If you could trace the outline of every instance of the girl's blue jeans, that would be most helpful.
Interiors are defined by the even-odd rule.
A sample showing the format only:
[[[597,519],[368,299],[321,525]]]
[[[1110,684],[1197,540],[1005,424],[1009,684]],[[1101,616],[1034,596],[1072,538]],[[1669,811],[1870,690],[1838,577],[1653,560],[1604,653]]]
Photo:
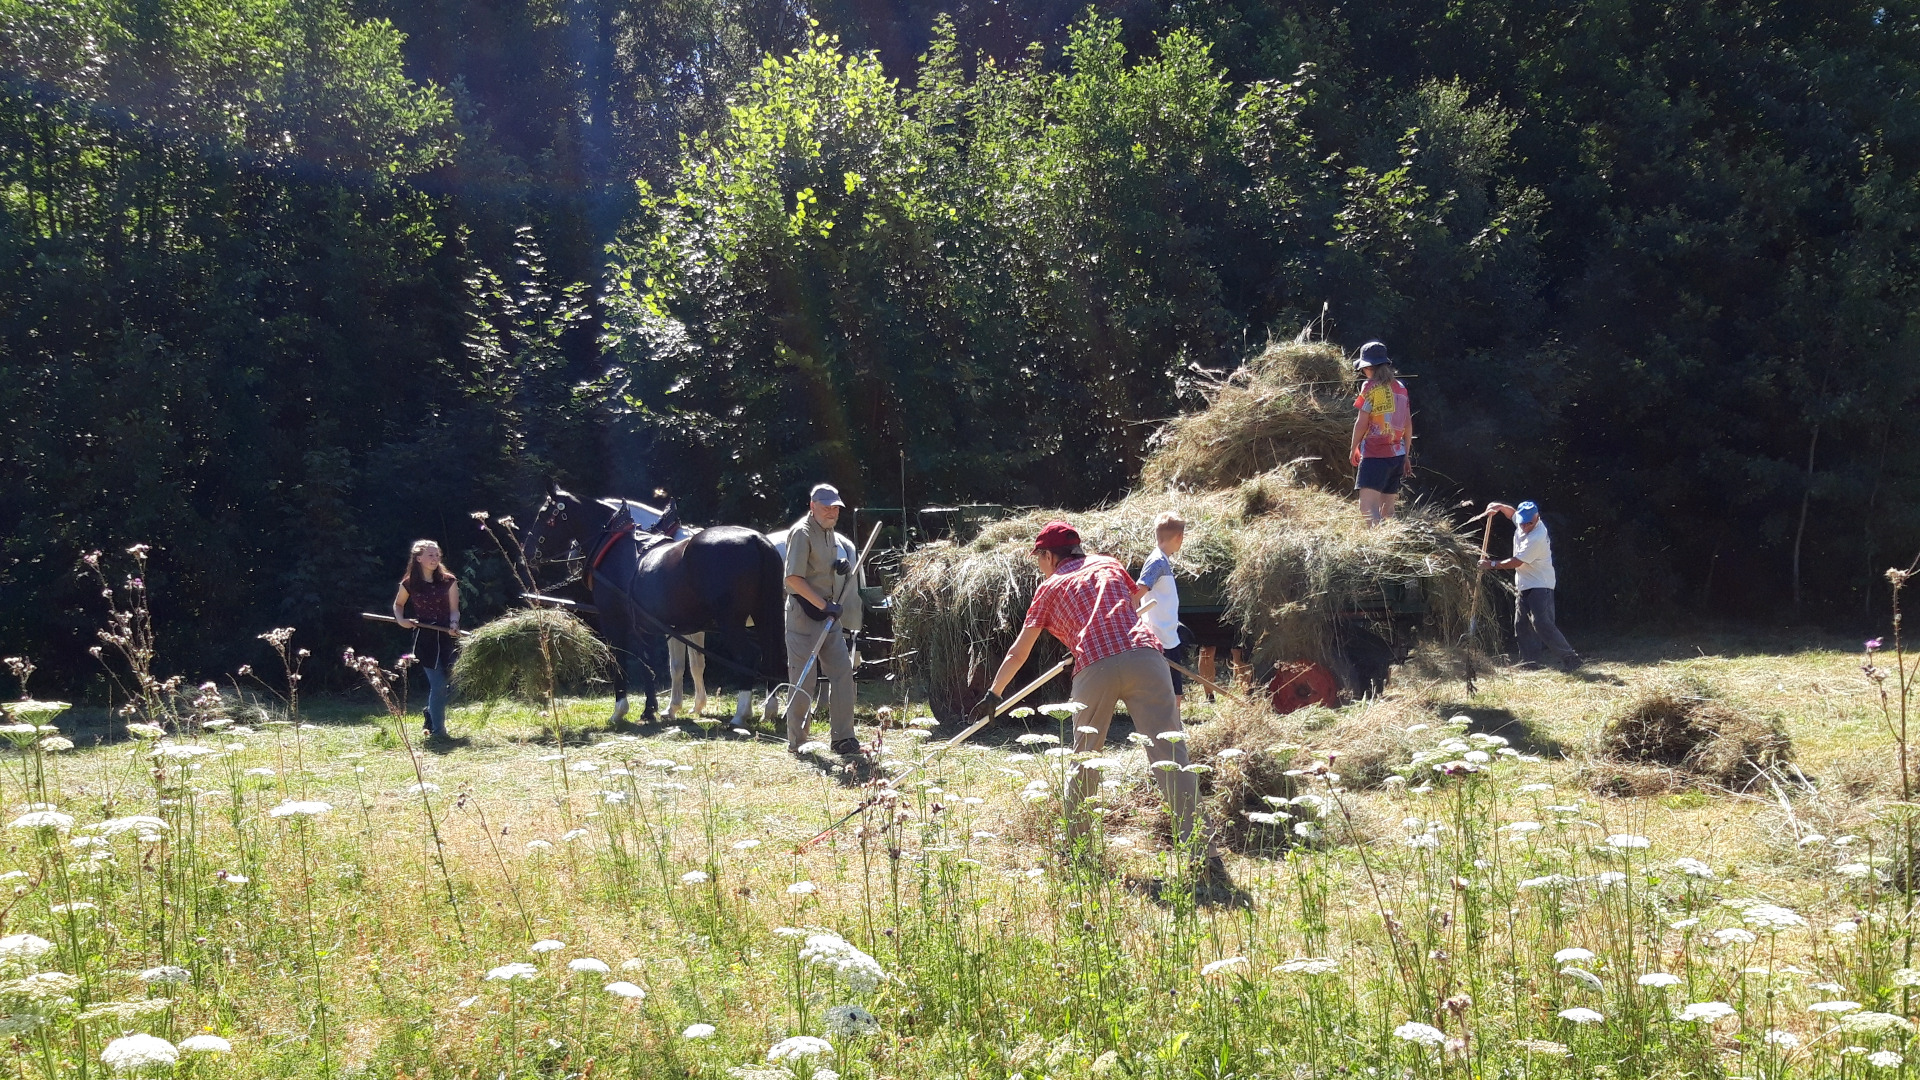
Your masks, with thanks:
[[[428,667],[423,670],[430,686],[425,708],[426,726],[429,734],[445,739],[448,735],[445,720],[448,697],[448,671],[444,668]]]

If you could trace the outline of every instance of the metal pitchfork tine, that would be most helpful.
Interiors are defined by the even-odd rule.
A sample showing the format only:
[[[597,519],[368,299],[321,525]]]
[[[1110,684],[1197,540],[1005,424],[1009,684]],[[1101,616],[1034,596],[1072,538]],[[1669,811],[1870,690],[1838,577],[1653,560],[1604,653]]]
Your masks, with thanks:
[[[902,781],[923,768],[937,756],[959,745],[1068,668],[1074,661],[1070,656],[1063,659],[1036,679],[1006,699],[993,711],[929,753],[921,762],[882,784],[881,790],[894,792]],[[798,845],[795,854],[804,854],[813,846],[836,831],[860,813],[881,801],[880,793],[876,792],[818,834]]]

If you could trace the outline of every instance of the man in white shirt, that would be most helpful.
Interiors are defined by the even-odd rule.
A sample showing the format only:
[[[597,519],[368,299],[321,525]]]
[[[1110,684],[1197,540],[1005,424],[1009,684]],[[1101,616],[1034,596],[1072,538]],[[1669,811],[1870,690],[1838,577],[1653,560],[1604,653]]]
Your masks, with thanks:
[[[1551,650],[1563,671],[1575,671],[1583,662],[1556,625],[1554,591],[1556,584],[1549,533],[1535,502],[1527,501],[1515,506],[1497,502],[1488,503],[1487,513],[1503,513],[1515,523],[1512,558],[1496,561],[1482,556],[1481,569],[1510,569],[1516,571],[1516,637],[1522,667],[1539,668],[1546,650]]]

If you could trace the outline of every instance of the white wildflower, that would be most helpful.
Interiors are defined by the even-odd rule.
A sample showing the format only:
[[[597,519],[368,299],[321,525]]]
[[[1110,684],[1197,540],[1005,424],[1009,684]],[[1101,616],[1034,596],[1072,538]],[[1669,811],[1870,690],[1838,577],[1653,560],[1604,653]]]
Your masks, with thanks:
[[[191,1053],[230,1053],[232,1049],[231,1042],[221,1037],[210,1034],[196,1034],[183,1040],[177,1045],[180,1051]]]
[[[840,1038],[849,1038],[877,1034],[881,1028],[878,1018],[868,1010],[857,1005],[844,1004],[831,1007],[825,1012],[824,1025],[828,1034]]]
[[[76,821],[72,816],[54,810],[36,810],[22,815],[9,823],[8,828],[26,830],[51,829],[64,832],[71,829]]]
[[[269,810],[269,816],[274,818],[318,816],[330,812],[333,808],[331,804],[321,801],[287,800]]]
[[[801,1035],[788,1038],[773,1045],[767,1053],[767,1061],[777,1062],[832,1053],[834,1047],[826,1040],[818,1037]]]
[[[162,984],[183,984],[192,980],[191,972],[182,967],[171,965],[163,965],[140,971],[137,976],[142,982]]]
[[[1842,1019],[1840,1025],[1843,1030],[1856,1033],[1881,1034],[1896,1031],[1911,1033],[1915,1030],[1914,1024],[1902,1017],[1891,1013],[1868,1011],[1851,1013]]]
[[[1747,908],[1742,914],[1743,921],[1767,931],[1774,932],[1807,926],[1806,920],[1795,912],[1780,906],[1764,904],[1759,904]]]
[[[569,971],[581,973],[609,974],[612,970],[608,964],[596,958],[585,957],[571,960],[566,964]]]
[[[1337,961],[1328,958],[1295,958],[1280,963],[1275,970],[1289,974],[1322,975],[1336,973],[1339,968]]]
[[[643,999],[646,995],[644,990],[634,983],[622,980],[610,983],[604,987],[607,992],[616,996],[633,1000]]]
[[[1866,1059],[1870,1065],[1880,1068],[1895,1068],[1901,1065],[1905,1059],[1899,1052],[1883,1050],[1869,1054]]]
[[[1678,1015],[1677,1019],[1683,1022],[1701,1022],[1712,1023],[1735,1014],[1735,1009],[1726,1003],[1714,1001],[1687,1004]]]
[[[1557,1015],[1561,1018],[1576,1024],[1592,1024],[1604,1021],[1604,1015],[1592,1009],[1578,1007],[1561,1010]]]
[[[1724,928],[1713,932],[1712,937],[1715,941],[1723,945],[1732,943],[1751,944],[1758,940],[1750,931],[1735,927],[1736,928]]]
[[[1836,1014],[1857,1011],[1862,1007],[1859,1003],[1846,1000],[1832,1000],[1815,1003],[1807,1007],[1809,1012],[1824,1014]]]
[[[177,1065],[178,1052],[175,1046],[163,1039],[148,1034],[134,1034],[115,1039],[107,1044],[101,1053],[100,1061],[115,1073],[136,1073]]]
[[[1595,954],[1589,950],[1581,947],[1571,947],[1559,950],[1554,954],[1553,959],[1555,963],[1569,963],[1583,961],[1589,961],[1595,959]]]
[[[1444,1032],[1430,1025],[1416,1022],[1408,1022],[1395,1028],[1392,1033],[1396,1038],[1425,1047],[1434,1047],[1444,1045],[1446,1038]]]
[[[1713,879],[1715,875],[1710,866],[1701,860],[1688,857],[1684,857],[1675,861],[1674,867],[1686,875],[1706,879]]]
[[[786,893],[791,896],[804,896],[814,894],[817,890],[817,886],[809,880],[803,880],[789,885],[786,889]]]
[[[1644,849],[1650,847],[1651,841],[1647,837],[1631,834],[1614,834],[1606,837],[1606,843],[1611,847],[1618,849]]]
[[[523,962],[513,962],[490,969],[485,976],[487,981],[533,980],[538,977],[538,970],[534,965]]]
[[[741,851],[750,850],[758,846],[762,843],[759,839],[748,838],[736,842],[732,845],[733,849]]]
[[[1640,976],[1637,981],[1639,985],[1649,987],[1662,988],[1680,985],[1683,981],[1679,976],[1663,972],[1652,972]]]
[[[691,885],[702,884],[711,880],[709,875],[705,872],[696,870],[685,873],[680,877],[683,884]]]
[[[1248,961],[1245,957],[1235,956],[1210,962],[1203,966],[1200,973],[1204,978],[1227,972],[1246,965]]]
[[[526,842],[526,850],[530,853],[550,851],[554,849],[552,842],[542,839],[537,839]]]
[[[1542,828],[1539,823],[1528,821],[1516,821],[1502,827],[1502,831],[1510,832],[1518,835],[1538,831]]]
[[[1603,982],[1593,973],[1578,967],[1569,966],[1561,969],[1560,974],[1570,977],[1595,991],[1603,990]]]
[[[807,937],[798,957],[803,961],[829,967],[852,989],[862,994],[872,992],[886,976],[877,960],[838,936],[830,933],[814,933]]]
[[[0,937],[0,958],[19,959],[34,959],[52,950],[54,946],[52,942],[32,934],[23,933]]]
[[[1799,1037],[1790,1032],[1775,1029],[1766,1031],[1763,1037],[1765,1043],[1788,1050],[1797,1049],[1801,1044]]]
[[[686,1028],[682,1034],[682,1038],[695,1040],[711,1038],[716,1032],[715,1025],[704,1023],[695,1023]]]

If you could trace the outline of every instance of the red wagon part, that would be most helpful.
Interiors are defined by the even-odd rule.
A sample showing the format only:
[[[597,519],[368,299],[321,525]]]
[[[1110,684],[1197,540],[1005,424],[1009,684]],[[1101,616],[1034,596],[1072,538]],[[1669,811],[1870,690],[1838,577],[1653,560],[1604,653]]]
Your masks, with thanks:
[[[1317,662],[1301,661],[1279,664],[1268,684],[1268,692],[1272,706],[1277,713],[1287,714],[1304,707],[1317,704],[1332,709],[1340,706],[1338,683],[1330,670]]]

